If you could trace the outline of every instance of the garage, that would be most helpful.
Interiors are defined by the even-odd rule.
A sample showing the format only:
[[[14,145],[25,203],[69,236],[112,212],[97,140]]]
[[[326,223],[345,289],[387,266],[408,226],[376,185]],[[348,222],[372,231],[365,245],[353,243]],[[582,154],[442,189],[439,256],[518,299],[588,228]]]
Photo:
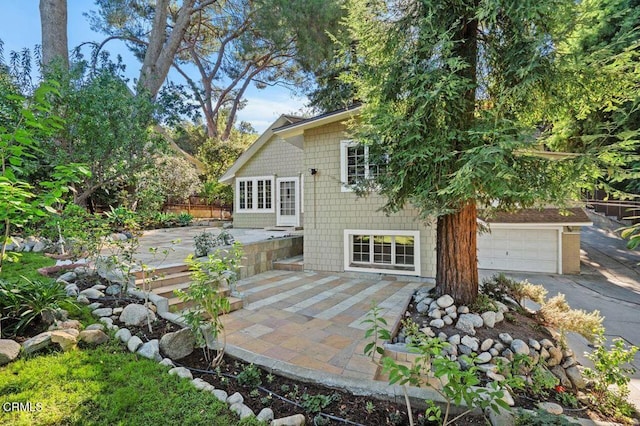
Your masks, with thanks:
[[[537,272],[544,273],[580,273],[580,230],[582,226],[590,226],[592,223],[581,208],[574,208],[562,211],[553,208],[538,210],[529,209],[514,213],[499,213],[488,219],[482,219],[489,226],[490,232],[479,233],[477,242],[478,252],[478,268],[502,271]]]
[[[478,239],[478,262],[479,268],[496,270],[559,273],[559,229],[518,229],[500,228],[494,225],[489,233],[479,234]]]

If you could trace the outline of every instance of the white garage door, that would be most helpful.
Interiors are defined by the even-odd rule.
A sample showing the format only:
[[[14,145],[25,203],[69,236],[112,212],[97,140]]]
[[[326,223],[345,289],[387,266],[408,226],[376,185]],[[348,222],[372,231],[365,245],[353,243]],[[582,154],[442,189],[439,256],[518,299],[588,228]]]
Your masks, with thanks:
[[[494,228],[491,233],[484,233],[478,236],[478,268],[512,271],[541,272],[558,273],[558,231],[554,229],[506,229]]]

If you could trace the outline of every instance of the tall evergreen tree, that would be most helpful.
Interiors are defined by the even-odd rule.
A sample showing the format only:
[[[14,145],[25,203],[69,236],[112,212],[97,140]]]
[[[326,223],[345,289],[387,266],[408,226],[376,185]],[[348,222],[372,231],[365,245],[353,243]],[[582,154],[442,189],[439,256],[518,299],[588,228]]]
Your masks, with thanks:
[[[550,97],[549,89],[559,87],[575,76],[563,74],[562,67],[566,60],[558,48],[576,22],[577,4],[572,0],[541,0],[534,2],[495,0],[352,0],[349,5],[348,29],[356,45],[354,63],[344,80],[355,86],[357,96],[364,104],[359,120],[353,126],[353,132],[362,143],[369,144],[371,159],[387,162],[386,171],[377,177],[374,188],[387,198],[385,211],[394,212],[411,202],[427,217],[437,217],[437,292],[451,294],[458,303],[472,303],[478,295],[477,252],[477,208],[511,210],[539,205],[552,201],[561,205],[578,196],[582,184],[592,181],[602,174],[600,167],[604,161],[623,161],[614,149],[608,159],[591,155],[547,154],[545,119],[539,100]],[[353,56],[352,45],[344,49]]]

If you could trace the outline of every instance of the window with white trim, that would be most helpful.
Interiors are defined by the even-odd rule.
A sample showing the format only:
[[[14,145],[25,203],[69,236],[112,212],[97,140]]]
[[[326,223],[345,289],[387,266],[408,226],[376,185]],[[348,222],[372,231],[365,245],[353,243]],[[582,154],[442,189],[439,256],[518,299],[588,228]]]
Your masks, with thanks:
[[[237,211],[242,212],[274,212],[273,203],[273,177],[254,177],[252,178],[242,178],[236,180],[236,201]]]
[[[369,147],[354,141],[346,140],[348,141],[341,141],[341,182],[343,183],[342,190],[344,192],[353,190],[353,186],[366,180],[371,179],[376,177],[384,167],[384,165],[371,164],[369,156]]]
[[[345,230],[345,270],[361,270],[369,272],[383,272],[380,270],[388,270],[398,274],[420,275],[419,231],[379,231],[357,230]]]

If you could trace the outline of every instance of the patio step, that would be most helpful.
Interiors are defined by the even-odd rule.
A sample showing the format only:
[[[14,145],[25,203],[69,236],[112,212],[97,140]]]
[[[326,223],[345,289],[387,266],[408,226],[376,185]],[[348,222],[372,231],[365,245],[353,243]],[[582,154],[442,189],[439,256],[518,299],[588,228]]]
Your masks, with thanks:
[[[188,264],[181,263],[169,265],[151,270],[152,271],[147,271],[146,275],[156,276],[161,277],[183,272],[187,272],[189,269]],[[134,273],[135,281],[142,279],[143,275],[141,270]]]
[[[273,262],[273,269],[277,270],[294,271],[304,271],[304,260],[302,255],[297,256],[285,259],[278,260]]]
[[[180,272],[167,275],[158,274],[156,271],[151,276],[145,279],[140,278],[135,280],[135,285],[140,288],[144,288],[149,290],[187,283],[191,280],[191,272]]]

